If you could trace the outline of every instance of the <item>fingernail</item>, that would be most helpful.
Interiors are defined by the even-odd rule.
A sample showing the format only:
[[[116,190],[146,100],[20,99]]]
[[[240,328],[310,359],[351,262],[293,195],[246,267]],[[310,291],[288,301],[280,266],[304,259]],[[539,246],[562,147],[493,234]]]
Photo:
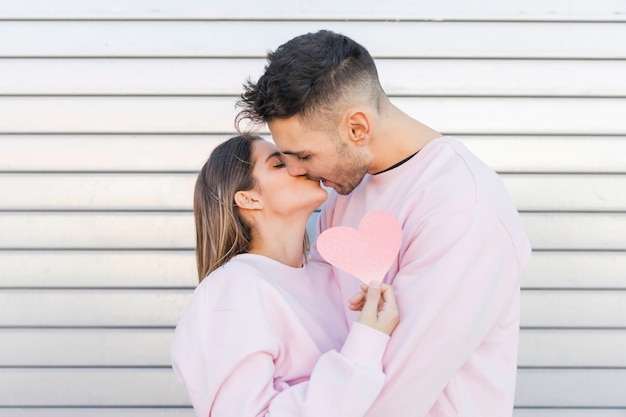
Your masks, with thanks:
[[[371,288],[376,289],[380,288],[380,283],[377,281],[372,281],[372,283],[371,281],[369,285],[370,287]]]

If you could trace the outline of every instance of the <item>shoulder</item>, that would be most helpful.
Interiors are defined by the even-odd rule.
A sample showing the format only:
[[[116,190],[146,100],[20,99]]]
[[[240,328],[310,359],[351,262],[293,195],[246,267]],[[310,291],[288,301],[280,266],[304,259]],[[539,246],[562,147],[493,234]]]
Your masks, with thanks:
[[[499,217],[506,213],[516,213],[515,207],[502,181],[494,170],[477,157],[460,141],[451,137],[443,136],[428,143],[416,156],[398,177],[394,178],[390,187],[397,187],[397,192],[402,193],[405,198],[401,205],[410,209],[408,215],[412,217],[420,217],[443,210],[475,206],[478,211],[485,210]]]
[[[416,159],[412,173],[416,180],[415,185],[419,187],[430,185],[442,186],[465,190],[469,192],[475,192],[478,184],[499,184],[500,182],[495,171],[488,166],[468,149],[462,142],[450,137],[442,137],[431,142],[421,150]]]
[[[262,299],[272,293],[276,292],[275,286],[270,284],[269,279],[271,272],[265,266],[241,257],[235,257],[224,265],[212,272],[196,288],[183,315],[190,315],[206,313],[214,313],[220,311],[238,311],[244,314],[256,315],[258,310],[262,310]]]

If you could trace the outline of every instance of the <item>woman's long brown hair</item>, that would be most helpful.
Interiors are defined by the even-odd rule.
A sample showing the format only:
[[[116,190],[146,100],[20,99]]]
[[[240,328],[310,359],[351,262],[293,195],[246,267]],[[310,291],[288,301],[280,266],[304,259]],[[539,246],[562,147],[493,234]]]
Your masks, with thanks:
[[[194,194],[194,212],[196,231],[196,258],[199,281],[203,280],[207,275],[227,262],[236,255],[250,251],[251,230],[240,215],[234,201],[235,192],[253,189],[255,183],[252,173],[254,163],[252,155],[252,145],[255,140],[263,140],[257,135],[243,134],[231,138],[216,147],[200,171],[196,182]]]

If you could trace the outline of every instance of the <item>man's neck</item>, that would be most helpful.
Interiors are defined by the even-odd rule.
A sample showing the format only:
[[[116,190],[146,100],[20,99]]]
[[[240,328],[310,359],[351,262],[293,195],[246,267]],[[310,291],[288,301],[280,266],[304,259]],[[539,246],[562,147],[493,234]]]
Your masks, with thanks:
[[[371,150],[374,156],[373,162],[368,173],[373,174],[384,172],[396,166],[409,159],[418,152],[428,143],[432,140],[442,136],[440,133],[412,118],[397,108],[392,107],[385,118],[381,119],[377,128],[376,136],[372,138]]]

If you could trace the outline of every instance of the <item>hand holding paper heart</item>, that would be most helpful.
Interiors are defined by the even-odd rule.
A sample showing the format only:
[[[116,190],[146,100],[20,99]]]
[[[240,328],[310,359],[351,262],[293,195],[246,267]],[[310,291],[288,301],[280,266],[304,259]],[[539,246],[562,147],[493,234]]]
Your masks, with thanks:
[[[357,230],[349,227],[338,226],[327,229],[318,236],[316,245],[319,252],[324,259],[331,264],[353,275],[367,284],[374,280],[381,281],[396,258],[402,241],[402,231],[401,226],[395,217],[387,211],[377,210],[366,214],[361,221]]]

